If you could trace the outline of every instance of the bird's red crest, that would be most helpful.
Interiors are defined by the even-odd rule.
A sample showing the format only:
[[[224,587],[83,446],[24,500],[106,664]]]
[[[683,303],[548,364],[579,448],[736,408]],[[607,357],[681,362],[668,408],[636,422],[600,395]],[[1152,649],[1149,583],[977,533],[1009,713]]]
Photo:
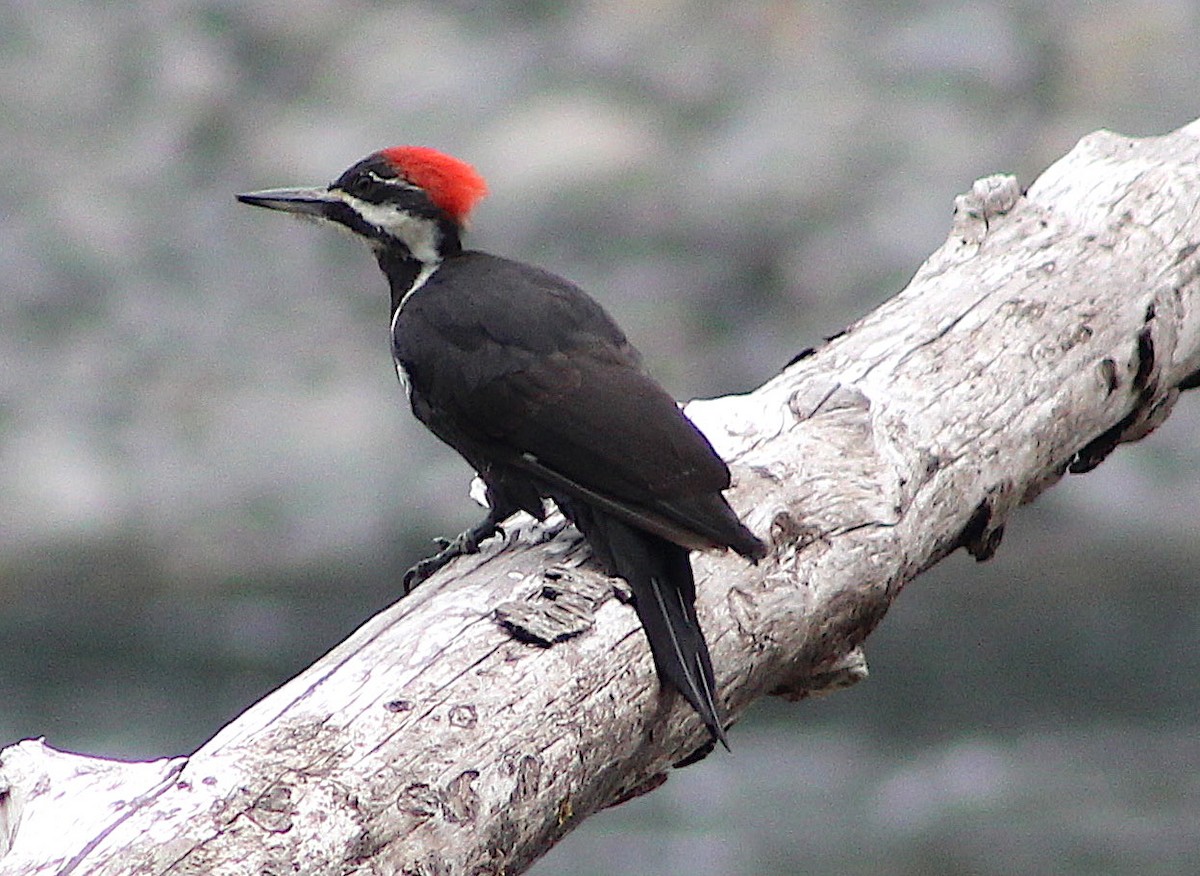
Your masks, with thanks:
[[[398,146],[383,150],[379,153],[392,164],[400,175],[423,190],[434,203],[459,223],[463,223],[476,203],[487,194],[487,185],[481,175],[468,163],[428,147],[410,146]]]

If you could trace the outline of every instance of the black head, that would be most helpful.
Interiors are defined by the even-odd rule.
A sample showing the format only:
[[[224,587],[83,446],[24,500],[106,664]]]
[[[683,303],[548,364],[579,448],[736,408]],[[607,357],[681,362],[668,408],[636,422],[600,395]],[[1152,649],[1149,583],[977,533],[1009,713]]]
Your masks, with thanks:
[[[356,163],[326,188],[277,189],[237,195],[240,202],[338,224],[366,240],[376,251],[403,247],[409,257],[424,263],[438,262],[448,253],[460,249],[459,235],[471,209],[486,192],[486,183],[470,165],[432,149],[406,146],[381,150]]]

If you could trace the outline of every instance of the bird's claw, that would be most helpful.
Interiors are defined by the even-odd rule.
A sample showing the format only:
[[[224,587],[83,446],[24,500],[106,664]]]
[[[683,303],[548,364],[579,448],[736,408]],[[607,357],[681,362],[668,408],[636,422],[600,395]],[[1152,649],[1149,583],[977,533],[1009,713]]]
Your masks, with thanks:
[[[446,552],[444,548],[436,554],[420,561],[406,571],[402,580],[403,593],[406,597],[413,589],[449,562],[452,556],[445,556]]]
[[[437,537],[433,541],[440,548],[435,554],[420,561],[405,572],[402,582],[404,595],[408,595],[414,588],[459,556],[479,553],[482,542],[495,535],[506,537],[504,529],[498,524],[490,520],[485,520],[474,528],[464,531],[452,539]]]
[[[478,553],[483,542],[496,535],[506,538],[505,530],[498,523],[486,522],[473,529],[461,533],[456,540],[461,542],[462,552],[466,554]]]

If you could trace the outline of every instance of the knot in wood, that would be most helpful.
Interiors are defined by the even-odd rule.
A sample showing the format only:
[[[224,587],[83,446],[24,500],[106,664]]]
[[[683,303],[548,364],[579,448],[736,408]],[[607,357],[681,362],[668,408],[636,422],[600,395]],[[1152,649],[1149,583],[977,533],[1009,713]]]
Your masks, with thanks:
[[[597,607],[612,594],[612,588],[604,583],[593,582],[559,568],[542,573],[542,584],[527,599],[505,602],[494,610],[495,621],[518,640],[544,647],[575,637],[593,626]]]

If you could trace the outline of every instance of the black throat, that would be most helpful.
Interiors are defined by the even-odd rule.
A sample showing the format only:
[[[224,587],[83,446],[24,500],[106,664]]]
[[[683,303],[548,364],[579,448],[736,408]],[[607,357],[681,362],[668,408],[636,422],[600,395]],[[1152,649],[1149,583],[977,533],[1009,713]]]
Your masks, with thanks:
[[[389,281],[391,302],[390,313],[395,314],[404,298],[413,287],[425,265],[411,256],[405,248],[397,247],[380,250],[376,254],[378,264]]]
[[[374,247],[377,263],[389,281],[391,302],[390,313],[394,315],[416,283],[426,281],[431,268],[429,264],[414,257],[408,247],[397,241]],[[458,227],[452,222],[444,220],[439,222],[440,240],[439,253],[441,259],[432,266],[434,267],[463,253]]]

